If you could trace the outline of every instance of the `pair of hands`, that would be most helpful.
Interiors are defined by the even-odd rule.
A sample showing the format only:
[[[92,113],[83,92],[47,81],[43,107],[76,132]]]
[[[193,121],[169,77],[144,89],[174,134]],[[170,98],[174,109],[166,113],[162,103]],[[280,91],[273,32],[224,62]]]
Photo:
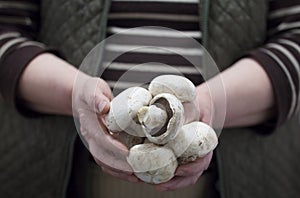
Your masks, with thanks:
[[[112,94],[108,85],[101,78],[93,78],[82,75],[78,75],[73,92],[73,113],[78,118],[80,125],[81,136],[83,136],[83,140],[93,156],[97,164],[101,166],[104,172],[121,179],[132,182],[140,182],[138,178],[134,175],[130,166],[127,162],[126,159],[129,153],[128,148],[112,137],[106,127],[103,120],[105,115],[109,110],[109,103],[112,98]],[[175,173],[175,177],[168,182],[157,185],[157,189],[161,191],[174,190],[195,184],[203,173],[208,167],[212,158],[212,151],[206,156],[195,161],[178,167]],[[204,104],[203,106],[205,110],[200,112],[200,121],[206,121],[210,119],[209,106]],[[200,110],[201,101],[196,101],[197,110]]]

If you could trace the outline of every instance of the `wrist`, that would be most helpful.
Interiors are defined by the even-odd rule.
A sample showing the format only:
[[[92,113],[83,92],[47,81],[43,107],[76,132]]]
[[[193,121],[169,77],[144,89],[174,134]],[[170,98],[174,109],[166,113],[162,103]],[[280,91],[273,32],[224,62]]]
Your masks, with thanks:
[[[72,115],[72,96],[73,84],[78,70],[68,63],[61,59],[49,53],[45,53],[41,54],[32,60],[27,66],[20,77],[18,89],[18,96],[26,107],[38,112],[45,113],[55,114]]]
[[[217,129],[223,128],[225,118],[226,114],[227,100],[225,85],[222,78],[222,74],[221,76],[220,74],[215,76],[207,81],[201,84],[196,88],[197,94],[197,100],[199,105],[200,117],[200,121],[202,121]]]

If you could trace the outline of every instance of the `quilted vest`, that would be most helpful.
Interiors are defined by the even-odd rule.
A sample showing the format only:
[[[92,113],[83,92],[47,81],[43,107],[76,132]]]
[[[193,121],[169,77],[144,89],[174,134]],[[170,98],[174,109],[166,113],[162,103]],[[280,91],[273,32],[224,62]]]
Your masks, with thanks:
[[[16,112],[0,104],[0,119],[2,123],[0,127],[0,135],[1,139],[0,150],[1,159],[0,164],[0,192],[3,197],[65,197],[71,166],[73,148],[76,132],[72,118],[58,116],[44,116],[36,118],[30,118],[21,116]],[[216,152],[219,177],[218,185],[222,198],[272,198],[298,197],[300,189],[300,184],[297,180],[300,173],[300,162],[299,158],[300,146],[298,142],[300,135],[297,130],[300,124],[293,119],[271,134],[265,135],[258,133],[252,128],[240,128],[223,130],[220,139],[220,143]],[[246,52],[262,44],[265,38],[267,5],[267,0],[205,0],[199,8],[202,20],[203,42],[221,70],[226,68]],[[89,51],[105,37],[107,15],[110,4],[109,0],[42,0],[40,40],[52,47],[60,50],[66,59],[74,65],[78,66]],[[99,68],[92,68],[86,72],[92,75],[96,75]]]

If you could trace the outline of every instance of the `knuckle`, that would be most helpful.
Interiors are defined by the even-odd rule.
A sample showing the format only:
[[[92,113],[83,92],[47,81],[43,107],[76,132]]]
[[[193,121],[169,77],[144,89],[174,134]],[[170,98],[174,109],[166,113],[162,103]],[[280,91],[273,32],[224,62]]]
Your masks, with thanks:
[[[98,99],[98,95],[96,93],[92,93],[91,96],[91,102],[90,100],[91,103],[89,104],[96,104],[96,103]]]
[[[82,129],[86,129],[87,125],[87,120],[85,116],[83,115],[80,116],[80,121],[81,127]]]

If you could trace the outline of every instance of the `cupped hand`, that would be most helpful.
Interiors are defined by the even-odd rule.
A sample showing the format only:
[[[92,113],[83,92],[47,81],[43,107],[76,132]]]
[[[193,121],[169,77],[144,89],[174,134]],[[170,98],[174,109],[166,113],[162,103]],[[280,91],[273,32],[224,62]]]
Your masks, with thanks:
[[[133,182],[138,180],[133,174],[132,170],[126,159],[129,152],[126,146],[121,143],[112,137],[106,127],[104,121],[104,116],[109,110],[109,105],[112,98],[111,90],[104,80],[87,76],[84,74],[78,74],[73,91],[73,110],[74,116],[78,118],[80,128],[79,135],[81,136],[82,140],[93,156],[97,164],[101,166],[104,171],[116,177]]]
[[[175,190],[193,185],[195,184],[203,173],[209,166],[212,158],[213,152],[210,152],[205,156],[187,164],[181,165],[176,169],[175,176],[174,178],[167,182],[159,184],[156,186],[157,190],[162,191],[170,191]]]
[[[169,181],[165,183],[160,184],[156,186],[157,190],[162,191],[169,191],[178,189],[190,186],[195,184],[203,173],[209,166],[213,155],[213,151],[207,154],[207,155],[192,162],[182,165],[178,166],[175,173],[175,177]],[[195,121],[200,121],[210,125],[212,123],[213,115],[213,106],[210,95],[206,93],[204,94],[197,89],[197,94],[195,100],[187,103],[183,103],[184,108],[185,124]]]

